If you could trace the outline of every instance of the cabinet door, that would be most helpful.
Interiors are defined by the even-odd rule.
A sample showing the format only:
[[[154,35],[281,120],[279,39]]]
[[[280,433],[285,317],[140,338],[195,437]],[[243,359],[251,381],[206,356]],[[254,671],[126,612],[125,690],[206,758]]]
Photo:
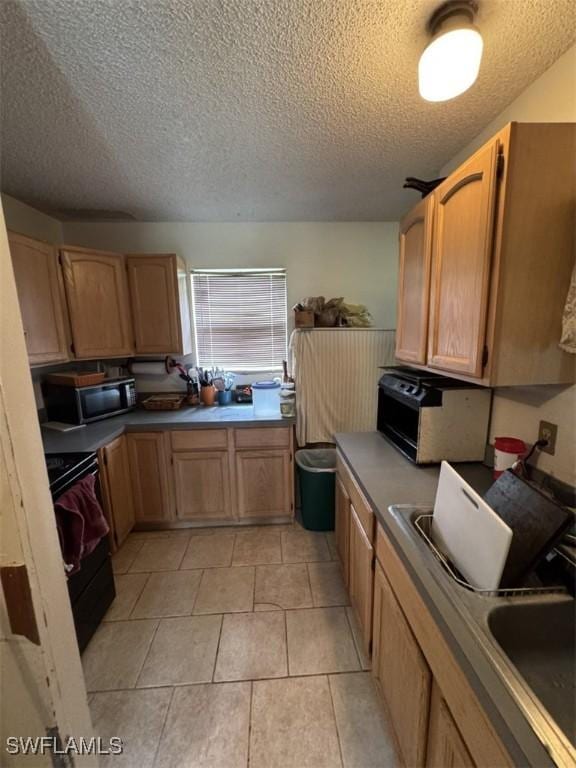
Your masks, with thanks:
[[[348,586],[351,602],[356,611],[363,637],[365,649],[368,654],[371,650],[372,628],[373,588],[374,573],[373,569],[374,557],[373,547],[364,530],[353,506],[350,505],[349,548],[349,582]]]
[[[129,451],[130,467],[136,522],[163,522],[172,519],[172,502],[171,487],[169,483],[165,434],[161,432],[151,432],[147,433],[131,433],[126,436]]]
[[[350,526],[350,499],[342,482],[338,476],[336,478],[335,501],[335,535],[336,547],[341,565],[342,569],[343,579],[348,588],[349,582],[349,560]]]
[[[291,452],[287,450],[275,450],[270,449],[259,451],[237,451],[236,458],[237,495],[238,514],[240,518],[284,518],[292,516],[292,471]]]
[[[446,703],[437,685],[433,685],[430,713],[426,767],[431,768],[474,768],[475,764],[459,732]]]
[[[375,568],[374,593],[374,630],[372,664],[373,673],[379,681],[389,714],[403,758],[403,765],[418,768],[424,765],[431,685],[431,672],[380,565],[377,560]]]
[[[429,310],[430,274],[432,245],[433,195],[428,195],[408,213],[400,223],[399,248],[399,273],[396,340],[396,357],[404,361],[423,364],[426,362],[427,338]]]
[[[443,370],[468,374],[474,377],[482,377],[494,222],[497,179],[498,140],[494,140],[471,158],[435,190],[435,222],[434,227],[428,365]]]
[[[230,481],[227,451],[216,451],[215,452],[173,453],[172,458],[175,483],[176,515],[179,520],[202,521],[216,521],[233,520],[233,512],[230,497]]]
[[[29,359],[30,365],[68,361],[68,342],[66,330],[66,320],[57,251],[53,246],[21,235],[9,232],[8,237]]]
[[[134,526],[135,522],[135,515],[127,445],[125,436],[121,436],[101,449],[102,464],[101,473],[104,499],[110,521],[115,548],[119,548]]]
[[[188,354],[191,350],[190,319],[185,281],[186,276],[185,271],[179,270],[176,256],[172,254],[161,254],[157,255],[129,255],[126,259],[135,339],[135,354]]]
[[[129,309],[129,298],[123,255],[95,252],[83,249],[63,249],[61,253],[65,286],[70,318],[75,357],[89,359],[131,355],[133,351],[133,335]]]

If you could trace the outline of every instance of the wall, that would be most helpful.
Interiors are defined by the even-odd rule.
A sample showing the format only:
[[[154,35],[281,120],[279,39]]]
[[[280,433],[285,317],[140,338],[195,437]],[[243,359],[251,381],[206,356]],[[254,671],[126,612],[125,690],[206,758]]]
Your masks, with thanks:
[[[63,229],[61,222],[3,193],[1,197],[7,229],[41,240],[52,243],[62,243]]]
[[[312,222],[307,223],[126,223],[92,224],[64,223],[64,237],[69,243],[126,252],[175,252],[185,258],[190,268],[283,267],[287,268],[288,306],[309,295],[343,296],[351,302],[367,304],[378,327],[395,328],[397,268],[397,222],[345,223]]]
[[[490,443],[499,435],[516,436],[532,444],[537,438],[540,419],[558,424],[558,435],[555,457],[540,453],[536,466],[570,485],[576,485],[576,387],[538,387],[497,389],[495,394],[490,431]],[[576,45],[568,51],[487,126],[479,135],[444,166],[439,175],[446,175],[483,143],[510,121],[527,122],[576,122]]]

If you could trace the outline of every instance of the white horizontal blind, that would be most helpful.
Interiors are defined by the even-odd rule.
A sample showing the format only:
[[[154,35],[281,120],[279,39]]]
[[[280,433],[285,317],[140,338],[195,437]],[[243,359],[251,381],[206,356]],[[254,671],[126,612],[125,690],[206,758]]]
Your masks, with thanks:
[[[194,270],[192,276],[194,319],[197,363],[203,367],[219,366],[229,370],[246,372],[281,369],[283,360],[287,357],[287,320],[286,275],[284,270],[260,270],[220,271]]]

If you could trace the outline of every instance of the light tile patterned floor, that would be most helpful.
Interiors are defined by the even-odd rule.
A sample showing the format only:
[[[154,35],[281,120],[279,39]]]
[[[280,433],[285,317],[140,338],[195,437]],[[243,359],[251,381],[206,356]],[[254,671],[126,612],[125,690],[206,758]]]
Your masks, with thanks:
[[[393,768],[396,758],[365,657],[357,641],[357,629],[337,563],[333,534],[308,532],[297,525],[133,533],[113,559],[118,596],[83,656],[83,661],[96,733],[106,738],[119,735],[124,741],[124,753],[101,761],[119,768],[366,768]]]

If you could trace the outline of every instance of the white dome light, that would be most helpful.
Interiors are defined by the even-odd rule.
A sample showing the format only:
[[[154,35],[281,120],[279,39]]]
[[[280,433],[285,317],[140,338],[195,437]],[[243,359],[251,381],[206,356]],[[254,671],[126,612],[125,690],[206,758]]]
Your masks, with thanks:
[[[483,41],[480,33],[471,23],[471,13],[463,13],[463,3],[448,3],[438,10],[442,12],[437,20],[433,15],[430,26],[437,33],[421,55],[418,68],[419,88],[420,94],[426,101],[437,102],[449,100],[461,94],[471,87],[476,80],[479,72],[483,48]]]

